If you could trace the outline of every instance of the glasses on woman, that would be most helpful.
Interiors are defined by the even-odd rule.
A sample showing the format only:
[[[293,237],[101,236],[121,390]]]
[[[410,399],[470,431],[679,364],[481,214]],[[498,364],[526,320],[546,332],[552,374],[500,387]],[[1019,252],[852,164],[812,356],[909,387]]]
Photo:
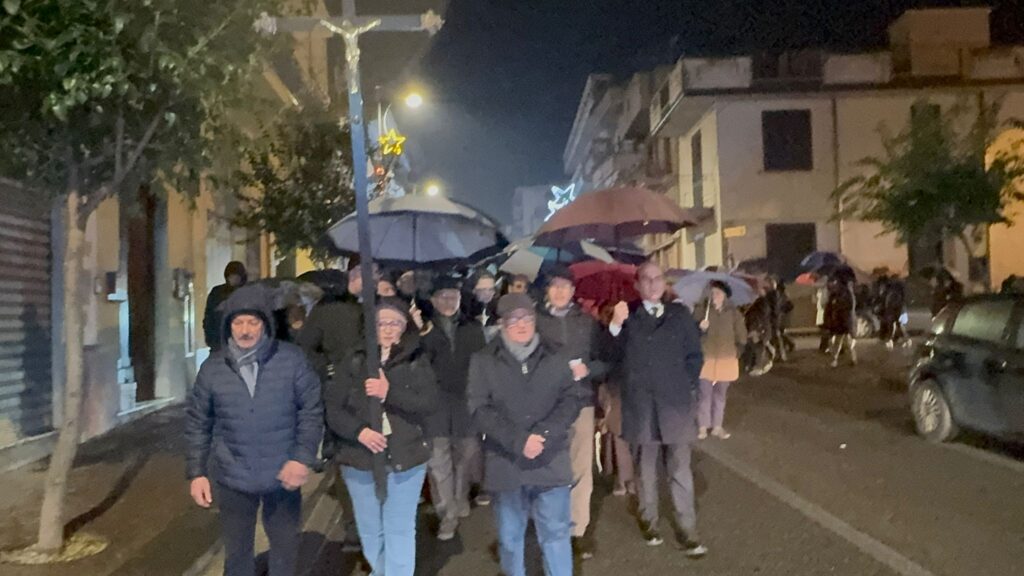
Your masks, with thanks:
[[[394,329],[404,329],[406,325],[406,322],[399,320],[379,320],[376,327],[385,329],[389,328]]]

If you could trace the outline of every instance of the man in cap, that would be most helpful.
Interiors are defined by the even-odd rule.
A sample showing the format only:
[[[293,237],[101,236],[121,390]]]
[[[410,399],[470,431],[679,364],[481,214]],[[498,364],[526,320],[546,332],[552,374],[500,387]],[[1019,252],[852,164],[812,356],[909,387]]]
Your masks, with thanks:
[[[567,267],[559,266],[546,273],[546,301],[537,318],[537,329],[543,342],[570,358],[570,366],[580,399],[580,410],[572,427],[570,449],[573,473],[572,504],[572,532],[574,553],[582,559],[593,557],[593,545],[586,533],[589,525],[593,477],[596,392],[594,384],[607,373],[606,364],[597,358],[599,324],[574,303],[575,288],[573,276]]]
[[[694,318],[683,304],[665,303],[666,281],[661,267],[649,261],[637,269],[636,288],[643,301],[632,310],[624,301],[617,304],[609,328],[612,335],[616,337],[624,366],[625,381],[622,387],[622,417],[623,437],[637,452],[639,475],[639,499],[643,536],[648,545],[655,546],[663,543],[659,528],[658,462],[663,451],[667,454],[665,471],[669,478],[670,490],[679,528],[677,540],[688,557],[703,557],[708,550],[698,541],[690,448],[697,435],[696,409],[703,358],[699,329]]]
[[[431,439],[431,456],[428,467],[432,500],[441,522],[437,537],[443,541],[451,540],[455,534],[460,519],[470,515],[469,493],[472,471],[471,466],[480,450],[479,436],[474,433],[467,407],[466,389],[471,356],[486,345],[482,325],[462,317],[461,312],[461,284],[456,278],[440,277],[435,281],[431,298],[432,316],[429,324],[424,327],[421,344],[438,379],[440,394],[437,410],[427,420],[426,436]]]
[[[545,346],[536,330],[536,312],[534,302],[525,294],[509,294],[500,299],[497,310],[501,321],[501,335],[472,357],[469,373],[468,401],[473,423],[484,436],[485,487],[494,497],[498,529],[500,564],[505,576],[525,576],[524,548],[527,525],[532,515],[548,576],[571,576],[573,569],[571,538],[570,490],[572,471],[569,456],[569,438],[571,425],[579,411],[579,397],[569,364],[570,358]]]
[[[187,469],[191,495],[197,505],[208,509],[216,501],[219,505],[225,556],[225,576],[255,576],[254,542],[257,514],[262,504],[264,528],[270,542],[269,576],[289,576],[295,573],[301,515],[301,488],[315,463],[324,425],[320,381],[300,347],[273,339],[273,318],[266,294],[259,286],[237,289],[224,305],[223,346],[201,366],[187,409],[186,437],[188,442]],[[207,462],[211,455],[216,460],[216,486],[211,486]]]

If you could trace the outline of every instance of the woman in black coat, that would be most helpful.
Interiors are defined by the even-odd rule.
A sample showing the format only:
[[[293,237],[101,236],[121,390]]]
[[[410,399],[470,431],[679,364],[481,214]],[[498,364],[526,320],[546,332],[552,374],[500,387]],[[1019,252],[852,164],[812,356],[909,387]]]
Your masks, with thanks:
[[[406,330],[410,323],[405,302],[396,298],[383,298],[377,306],[377,331],[381,362],[376,377],[367,378],[366,354],[361,351],[354,352],[336,373],[334,380],[325,390],[324,399],[327,424],[339,440],[335,455],[351,497],[363,551],[374,573],[392,576],[412,576],[415,570],[416,530],[416,511],[430,453],[423,429],[428,415],[436,409],[438,398],[437,382],[428,360],[421,350],[415,330]],[[375,479],[383,463],[386,476],[386,493],[382,494]],[[380,417],[372,404],[381,403]]]
[[[830,336],[830,354],[832,358],[832,368],[837,367],[839,359],[844,349],[849,351],[851,364],[857,364],[854,337],[856,300],[854,290],[853,282],[844,278],[834,278],[829,281],[828,290],[829,297],[825,310],[824,327]]]

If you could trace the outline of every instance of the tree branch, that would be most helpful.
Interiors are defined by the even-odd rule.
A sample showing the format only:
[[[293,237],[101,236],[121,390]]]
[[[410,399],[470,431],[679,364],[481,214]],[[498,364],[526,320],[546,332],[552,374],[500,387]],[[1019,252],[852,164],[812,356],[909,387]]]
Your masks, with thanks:
[[[141,139],[140,139],[131,155],[127,164],[123,166],[123,172],[119,175],[115,175],[115,180],[111,184],[111,188],[118,189],[122,183],[126,173],[131,172],[135,166],[153,137],[162,120],[162,115],[167,107],[161,107],[154,115]]]

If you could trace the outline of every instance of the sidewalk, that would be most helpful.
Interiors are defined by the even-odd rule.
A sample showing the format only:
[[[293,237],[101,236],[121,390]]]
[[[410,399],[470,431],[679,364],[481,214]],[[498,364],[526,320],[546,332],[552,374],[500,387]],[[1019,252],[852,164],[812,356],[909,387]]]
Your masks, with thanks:
[[[140,419],[84,444],[79,451],[69,484],[67,515],[71,526],[109,539],[109,548],[99,555],[70,564],[33,567],[2,565],[0,571],[6,576],[105,576],[112,575],[179,576],[217,542],[217,520],[214,512],[199,509],[190,500],[184,474],[184,408],[172,406]],[[0,474],[0,548],[7,549],[28,545],[34,540],[46,467],[45,461]]]

